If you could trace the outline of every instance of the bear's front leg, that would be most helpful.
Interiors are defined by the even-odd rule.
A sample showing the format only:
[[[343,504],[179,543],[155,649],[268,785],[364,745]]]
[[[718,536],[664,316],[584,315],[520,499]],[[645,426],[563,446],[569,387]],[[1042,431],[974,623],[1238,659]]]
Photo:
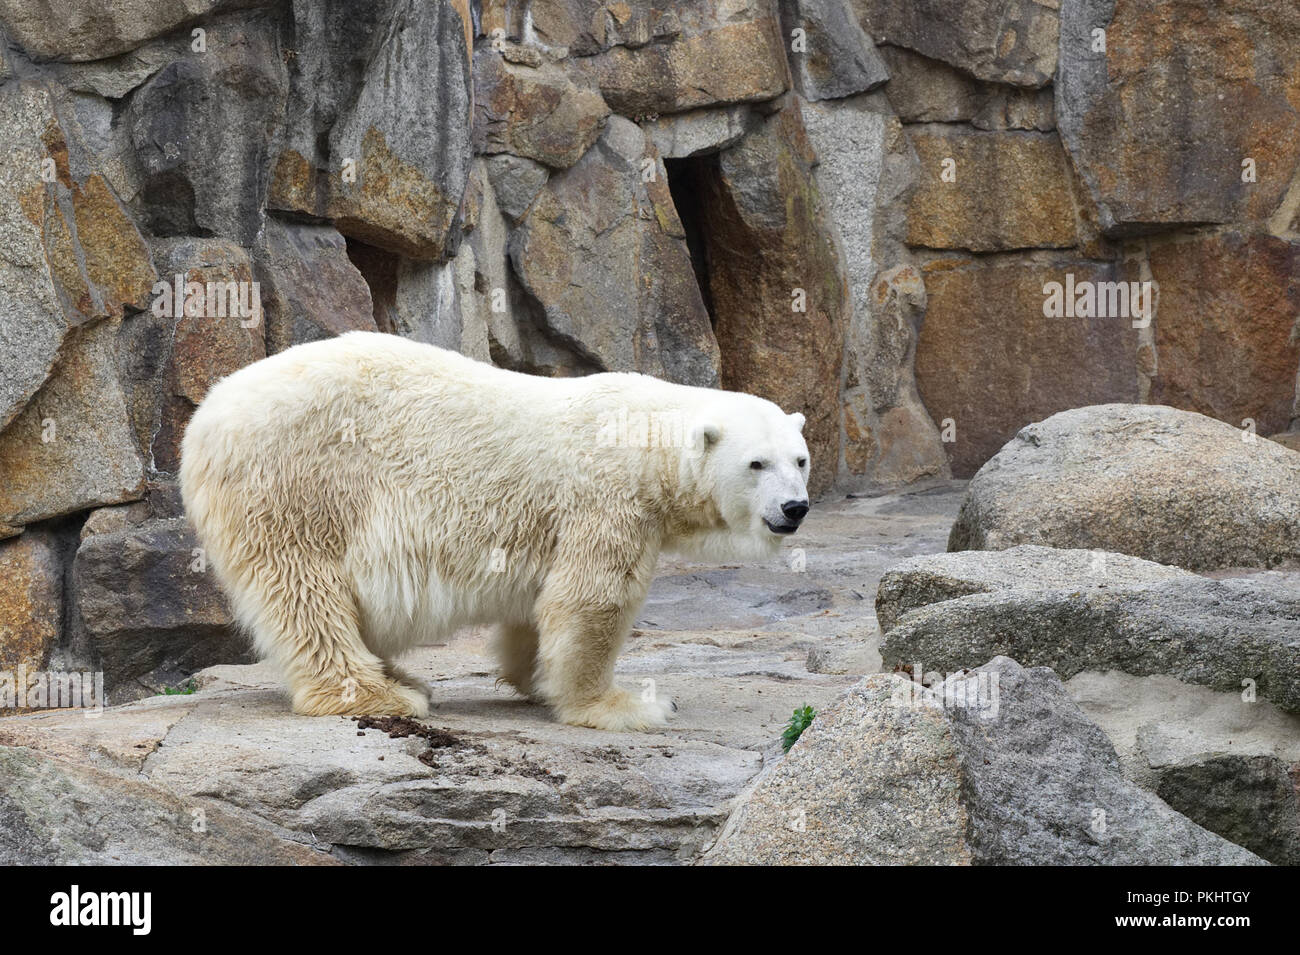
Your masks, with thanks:
[[[608,604],[601,606],[580,603],[560,605],[544,598],[539,604],[539,695],[553,708],[558,719],[565,723],[611,731],[643,731],[666,725],[668,714],[677,709],[671,700],[657,695],[646,698],[645,694],[618,688],[613,683],[614,664],[641,600],[634,601],[631,607]]]

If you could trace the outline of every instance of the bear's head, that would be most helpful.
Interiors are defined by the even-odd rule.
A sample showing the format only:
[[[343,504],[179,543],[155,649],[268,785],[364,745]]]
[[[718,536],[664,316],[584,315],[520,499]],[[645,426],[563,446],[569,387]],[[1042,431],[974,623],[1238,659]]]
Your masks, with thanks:
[[[698,520],[689,532],[671,542],[672,549],[707,559],[734,559],[769,556],[778,550],[783,538],[796,532],[809,508],[807,485],[810,461],[808,447],[801,433],[805,420],[803,414],[786,414],[774,403],[746,394],[719,393],[717,400],[696,414],[688,433],[682,467],[700,502]]]

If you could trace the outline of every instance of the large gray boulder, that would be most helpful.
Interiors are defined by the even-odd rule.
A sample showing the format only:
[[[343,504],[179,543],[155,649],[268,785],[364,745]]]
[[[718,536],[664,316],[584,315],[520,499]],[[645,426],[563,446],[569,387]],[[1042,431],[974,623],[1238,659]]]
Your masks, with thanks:
[[[1248,756],[1225,755],[1167,769],[1161,776],[1156,792],[1161,798],[1205,827],[1277,864],[1300,865],[1300,795],[1296,794],[1295,767],[1268,755]]]
[[[1105,404],[1064,411],[1022,429],[974,477],[949,539],[948,550],[1001,550],[1021,543],[1114,551],[1195,570],[1237,566],[1268,567],[1300,558],[1300,454],[1246,431],[1199,414],[1161,406]]]
[[[855,687],[833,707],[819,714],[784,760],[766,772],[740,802],[705,861],[711,863],[882,863],[908,861],[987,865],[1262,864],[1262,859],[1202,828],[1123,776],[1116,753],[1103,732],[1071,701],[1056,676],[1045,668],[1027,669],[1002,656],[971,673],[955,675],[933,692],[898,676],[874,675]]]
[[[1226,680],[1218,690],[1158,673],[1140,676],[1107,667],[1113,662],[1124,668],[1115,639],[1098,637],[1114,657],[1070,677],[1065,689],[1114,744],[1126,776],[1199,824],[1275,863],[1290,863],[1300,842],[1300,811],[1293,786],[1283,785],[1300,762],[1300,719],[1257,696],[1255,685],[1237,686]],[[1013,603],[1068,595],[1093,601],[1124,594],[1127,602],[1178,584],[1197,588],[1205,581],[1189,572],[1118,554],[1022,545],[1002,551],[967,551],[910,558],[890,568],[882,577],[875,607],[883,631],[898,634],[885,653],[896,664],[938,669],[963,656],[960,644],[969,634],[959,628],[938,662],[924,646],[911,659],[903,659],[899,640],[913,640],[916,618],[925,619],[925,629],[946,627],[945,613],[965,614],[967,596],[985,593]],[[1069,673],[1077,670],[1078,660],[1060,661],[1093,642],[1075,630],[1056,633],[1062,652],[1054,664]],[[1023,658],[1032,640],[1041,662],[1054,636],[1035,633],[1027,640],[1006,642],[993,649]],[[1272,571],[1259,576],[1265,584],[1286,590],[1288,584]],[[977,639],[972,658],[990,650]],[[929,607],[934,616],[913,612]]]
[[[1100,864],[1141,865],[1200,864],[1225,865],[1262,864],[1256,855],[1205,830],[1123,776],[1115,750],[1101,730],[1084,715],[1049,669],[1028,669],[1003,656],[950,683],[958,688],[983,682],[991,688],[987,705],[948,707],[953,734],[963,754],[963,799],[972,820],[970,839],[975,861],[984,864]]]
[[[1134,586],[1174,579],[1194,580],[1196,576],[1180,569],[1125,555],[1093,550],[1051,548],[1035,545],[1021,545],[998,552],[965,551],[909,558],[889,568],[881,578],[876,597],[877,620],[883,633],[892,630],[904,614],[924,606],[973,594],[1019,591],[1102,589]]]
[[[880,652],[886,666],[922,662],[926,668],[949,671],[973,666],[1002,653],[1028,666],[1047,666],[1066,679],[1087,670],[1116,670],[1135,675],[1163,674],[1223,691],[1251,689],[1287,712],[1300,712],[1300,594],[1289,581],[1261,577],[1217,581],[1193,576],[1132,587],[1102,587],[1049,590],[1007,590],[963,596],[922,607],[900,618],[884,639]]]
[[[876,673],[850,689],[839,702],[819,714],[785,758],[764,772],[740,798],[721,835],[704,860],[707,864],[832,865],[856,864],[969,865],[972,859],[965,835],[969,820],[961,799],[961,756],[941,708],[925,698],[916,705],[898,705],[899,693],[911,684],[897,677]]]

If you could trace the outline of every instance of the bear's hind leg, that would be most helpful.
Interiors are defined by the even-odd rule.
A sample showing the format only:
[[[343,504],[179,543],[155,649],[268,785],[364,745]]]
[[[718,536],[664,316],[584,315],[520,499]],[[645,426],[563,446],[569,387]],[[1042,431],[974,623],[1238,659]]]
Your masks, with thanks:
[[[273,591],[278,597],[263,596],[255,624],[258,646],[280,664],[289,682],[294,712],[302,715],[427,716],[429,708],[428,692],[394,677],[385,662],[368,649],[361,638],[358,611],[349,586],[337,571],[316,567]]]
[[[530,698],[535,695],[535,677],[538,661],[539,635],[537,629],[530,624],[503,624],[495,628],[492,641],[492,650],[499,663],[500,675],[498,682],[509,684],[522,695]]]

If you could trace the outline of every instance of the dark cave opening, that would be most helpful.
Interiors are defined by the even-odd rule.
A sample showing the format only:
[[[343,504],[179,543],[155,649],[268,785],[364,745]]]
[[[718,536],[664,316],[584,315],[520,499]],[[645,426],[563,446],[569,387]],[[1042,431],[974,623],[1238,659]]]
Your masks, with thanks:
[[[347,256],[360,273],[370,290],[373,314],[378,330],[394,334],[395,328],[390,312],[395,309],[400,256],[350,237],[345,237]]]
[[[664,160],[671,197],[684,229],[692,266],[712,326],[716,327],[717,319],[711,296],[707,214],[708,197],[718,174],[716,153],[699,156]]]

